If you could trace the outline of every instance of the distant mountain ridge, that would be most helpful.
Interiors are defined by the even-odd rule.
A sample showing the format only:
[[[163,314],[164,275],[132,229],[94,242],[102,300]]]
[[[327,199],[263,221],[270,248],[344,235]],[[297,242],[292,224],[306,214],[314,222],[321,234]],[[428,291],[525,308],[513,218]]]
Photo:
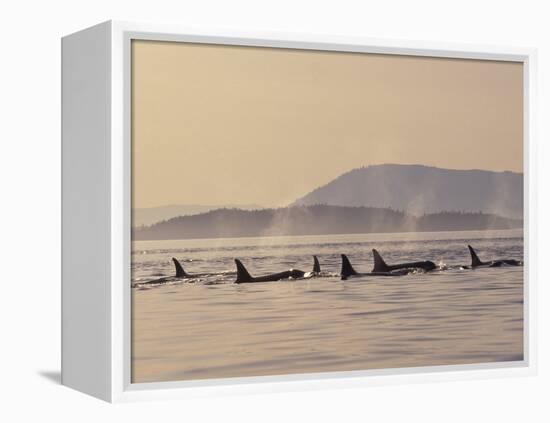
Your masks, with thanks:
[[[481,170],[457,170],[415,165],[382,164],[359,168],[346,172],[327,184],[314,190],[295,201],[292,205],[311,205],[320,204],[344,206],[357,206],[391,208],[419,216],[426,213],[436,213],[444,211],[479,212],[519,219],[523,217],[523,174],[508,171],[496,172]]]
[[[239,208],[245,210],[252,210],[262,208],[261,206],[251,204],[235,205],[237,204],[223,205],[207,205],[189,204],[185,205],[179,204],[177,205],[171,205],[147,208],[139,208],[133,209],[132,224],[133,227],[147,226],[179,216],[191,215],[203,213],[213,210],[223,208]]]
[[[200,214],[178,217],[143,228],[134,228],[133,240],[215,238],[296,235],[312,235],[358,233],[469,230],[510,229],[522,227],[522,220],[509,219],[490,214],[445,212],[417,217],[397,210],[365,207],[350,207],[315,205],[313,206],[298,206],[274,209],[249,210],[231,209],[219,209]]]

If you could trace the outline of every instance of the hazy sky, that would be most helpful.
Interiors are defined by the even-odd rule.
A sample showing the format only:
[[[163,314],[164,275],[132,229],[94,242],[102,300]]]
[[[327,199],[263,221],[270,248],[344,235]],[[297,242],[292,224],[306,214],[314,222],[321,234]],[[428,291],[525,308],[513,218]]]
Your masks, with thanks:
[[[372,164],[391,163],[416,164],[453,168],[522,171],[522,106],[522,65],[518,63],[326,52],[143,41],[134,41],[132,50],[133,68],[133,207],[148,207],[172,204],[256,204],[266,206],[285,205],[351,169]]]

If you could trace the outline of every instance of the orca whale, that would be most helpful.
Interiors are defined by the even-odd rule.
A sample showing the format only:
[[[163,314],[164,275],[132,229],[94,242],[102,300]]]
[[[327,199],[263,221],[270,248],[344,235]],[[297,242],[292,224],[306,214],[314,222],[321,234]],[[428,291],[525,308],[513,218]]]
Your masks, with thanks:
[[[314,264],[311,272],[306,272],[296,269],[290,269],[290,270],[272,274],[256,277],[251,276],[245,267],[239,259],[235,259],[235,263],[237,268],[237,278],[235,283],[242,283],[265,282],[278,281],[291,278],[294,279],[300,279],[312,277],[318,275],[321,271],[319,262],[316,256],[313,256],[314,260]]]
[[[422,269],[425,271],[430,271],[435,269],[436,265],[431,261],[424,261],[404,263],[397,264],[391,265],[386,264],[382,257],[376,249],[373,249],[374,263],[374,267],[372,272],[388,272],[401,269]]]
[[[468,244],[468,248],[470,252],[471,258],[471,268],[482,267],[499,267],[503,265],[516,266],[522,266],[523,262],[518,260],[510,259],[501,259],[484,262],[480,260],[472,246]]]
[[[174,264],[176,273],[172,276],[163,277],[149,281],[136,283],[136,285],[140,285],[159,284],[166,283],[183,279],[196,277],[200,275],[191,275],[185,272],[185,271],[180,263],[176,258],[172,257],[172,260]]]
[[[341,270],[340,274],[341,276],[341,280],[346,280],[350,277],[373,276],[385,276],[390,277],[401,276],[409,273],[408,269],[404,269],[396,271],[375,271],[367,273],[362,273],[355,271],[348,258],[345,254],[341,254],[342,262]]]

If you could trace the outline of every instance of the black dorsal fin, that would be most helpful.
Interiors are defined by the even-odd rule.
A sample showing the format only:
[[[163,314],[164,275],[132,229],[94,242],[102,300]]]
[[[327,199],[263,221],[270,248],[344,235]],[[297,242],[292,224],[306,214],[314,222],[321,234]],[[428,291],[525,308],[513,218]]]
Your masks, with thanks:
[[[383,259],[376,249],[373,249],[372,252],[373,252],[374,260],[374,265],[373,272],[385,272],[389,271],[389,267],[388,266]]]
[[[176,277],[181,278],[183,278],[187,276],[187,275],[180,263],[177,259],[173,257],[172,259],[174,263],[176,270]]]
[[[313,256],[314,262],[313,268],[312,272],[317,274],[321,272],[320,264],[319,263],[318,259],[315,255]]]
[[[471,245],[468,245],[468,248],[470,252],[471,258],[471,266],[474,267],[479,266],[483,264],[477,255],[475,251]]]
[[[236,283],[249,282],[253,279],[245,267],[239,259],[235,259],[235,263],[237,268],[237,278]]]
[[[342,259],[341,276],[343,278],[347,278],[348,276],[357,274],[357,273],[352,266],[348,258],[345,254],[340,255]]]

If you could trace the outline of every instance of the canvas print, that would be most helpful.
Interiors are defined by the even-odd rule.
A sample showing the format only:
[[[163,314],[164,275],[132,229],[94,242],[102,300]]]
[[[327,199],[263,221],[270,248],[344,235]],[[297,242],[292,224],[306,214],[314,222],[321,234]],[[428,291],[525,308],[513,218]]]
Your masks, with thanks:
[[[524,352],[523,141],[523,64],[513,62],[133,40],[131,52],[132,161],[131,366],[133,383],[335,372],[522,361]]]

